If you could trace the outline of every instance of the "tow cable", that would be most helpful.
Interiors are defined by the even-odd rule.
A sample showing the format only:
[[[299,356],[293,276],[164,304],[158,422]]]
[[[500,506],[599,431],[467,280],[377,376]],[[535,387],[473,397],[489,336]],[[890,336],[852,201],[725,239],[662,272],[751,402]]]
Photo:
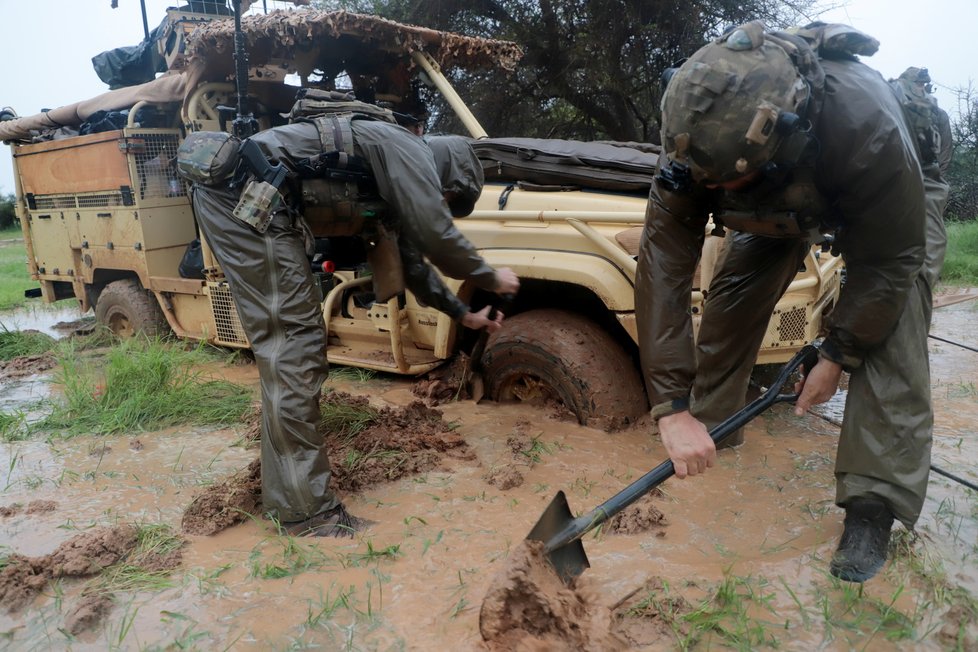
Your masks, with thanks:
[[[965,479],[955,475],[931,463],[930,470],[954,481],[974,491],[978,492],[978,485]],[[841,428],[842,424],[838,421],[827,416],[816,412],[810,409],[807,413],[818,417],[835,426]]]
[[[928,337],[936,340],[942,342],[956,346],[970,351],[978,353],[978,348],[952,341],[932,334],[928,334]]]

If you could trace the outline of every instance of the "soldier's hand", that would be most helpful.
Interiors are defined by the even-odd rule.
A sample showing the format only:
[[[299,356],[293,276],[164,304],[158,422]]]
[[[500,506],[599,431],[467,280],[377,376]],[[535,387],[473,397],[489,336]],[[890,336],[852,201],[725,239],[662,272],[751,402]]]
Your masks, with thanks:
[[[704,424],[690,414],[688,410],[659,418],[658,425],[661,439],[674,466],[676,475],[680,479],[705,472],[707,468],[713,467],[716,460],[716,447]]]
[[[462,325],[468,328],[475,329],[485,328],[488,332],[492,333],[500,329],[504,316],[501,311],[496,310],[495,319],[490,319],[489,316],[492,306],[486,306],[478,312],[469,312],[464,315],[461,321]]]
[[[504,267],[496,270],[496,285],[495,292],[500,295],[505,295],[507,294],[514,295],[519,291],[520,283],[518,276],[508,267]]]
[[[842,371],[842,365],[822,357],[810,371],[803,369],[802,380],[795,384],[795,392],[800,395],[795,404],[795,414],[800,417],[811,407],[825,402],[832,398],[838,389]]]

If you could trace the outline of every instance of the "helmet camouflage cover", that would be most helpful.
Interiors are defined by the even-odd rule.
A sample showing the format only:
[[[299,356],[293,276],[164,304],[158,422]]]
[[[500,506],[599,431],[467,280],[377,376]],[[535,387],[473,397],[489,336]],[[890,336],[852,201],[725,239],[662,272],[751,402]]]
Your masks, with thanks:
[[[191,182],[207,185],[215,185],[229,178],[234,172],[239,160],[240,140],[225,132],[202,131],[188,134],[177,150],[177,167],[180,174]]]
[[[731,30],[717,40],[701,48],[676,71],[669,82],[662,99],[662,143],[671,160],[689,167],[694,180],[720,183],[741,177],[759,169],[774,157],[790,117],[803,113],[810,91],[807,83],[780,41],[765,34],[763,23],[753,22]]]

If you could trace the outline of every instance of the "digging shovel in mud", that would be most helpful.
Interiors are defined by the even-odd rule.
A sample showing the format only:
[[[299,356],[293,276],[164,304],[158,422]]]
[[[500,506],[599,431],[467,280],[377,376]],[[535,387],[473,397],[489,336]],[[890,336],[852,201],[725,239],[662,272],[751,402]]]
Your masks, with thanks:
[[[574,519],[563,491],[559,491],[525,539],[544,543],[544,553],[563,582],[567,584],[590,566],[580,538],[640,498],[674,474],[674,468],[671,460],[666,460],[623,490],[589,512]],[[711,430],[709,435],[717,445],[738,429],[775,404],[783,402],[795,402],[798,394],[779,394],[780,389],[797,369],[804,365],[806,369],[811,369],[817,361],[817,348],[809,344],[796,354],[782,369],[770,388],[758,398]]]
[[[479,403],[485,394],[485,386],[482,361],[489,335],[488,328],[483,328],[470,353],[468,375],[463,382],[463,386],[468,386],[470,395],[475,403]],[[503,310],[504,316],[516,297],[511,294],[505,294],[498,305],[492,305],[487,317],[492,321],[496,318],[498,311]]]

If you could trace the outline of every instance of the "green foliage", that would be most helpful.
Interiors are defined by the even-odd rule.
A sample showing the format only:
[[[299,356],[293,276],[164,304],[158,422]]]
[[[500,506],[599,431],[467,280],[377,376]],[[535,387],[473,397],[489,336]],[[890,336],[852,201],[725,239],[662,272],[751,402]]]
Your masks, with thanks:
[[[17,225],[15,206],[15,195],[11,194],[0,195],[0,231],[5,231]]]
[[[27,269],[27,260],[26,249],[22,240],[18,242],[0,242],[0,310],[11,308],[25,303],[24,291],[32,287],[37,287],[36,283],[31,281]],[[22,237],[19,228],[0,232],[0,241]]]
[[[941,275],[941,280],[947,283],[971,286],[978,286],[978,221],[973,220],[969,222],[947,222],[948,244],[944,265]]]
[[[55,340],[49,335],[35,331],[10,331],[0,321],[0,360],[5,361],[16,357],[42,354],[54,348]]]
[[[412,0],[318,0],[317,6],[326,9],[343,9],[376,14],[399,21],[473,36],[514,41],[525,51],[515,73],[493,70],[473,72],[449,71],[449,76],[490,135],[592,139],[657,142],[661,73],[686,57],[729,24],[737,24],[758,18],[775,27],[810,21],[802,16],[816,3],[812,0],[785,3],[774,0],[693,0],[681,3],[662,0],[624,0],[620,2],[592,2],[585,0],[527,2],[520,0],[416,2]],[[461,126],[439,97],[421,92],[432,116],[431,130],[461,134]]]
[[[155,429],[180,424],[228,424],[241,420],[250,407],[251,394],[248,389],[229,382],[207,378],[196,370],[197,366],[212,361],[212,357],[201,348],[187,350],[156,340],[133,338],[122,342],[110,350],[103,361],[80,355],[72,342],[65,342],[58,352],[60,367],[56,380],[63,385],[64,399],[37,428],[44,430],[59,430],[68,435],[87,433],[107,434],[135,430]]]

